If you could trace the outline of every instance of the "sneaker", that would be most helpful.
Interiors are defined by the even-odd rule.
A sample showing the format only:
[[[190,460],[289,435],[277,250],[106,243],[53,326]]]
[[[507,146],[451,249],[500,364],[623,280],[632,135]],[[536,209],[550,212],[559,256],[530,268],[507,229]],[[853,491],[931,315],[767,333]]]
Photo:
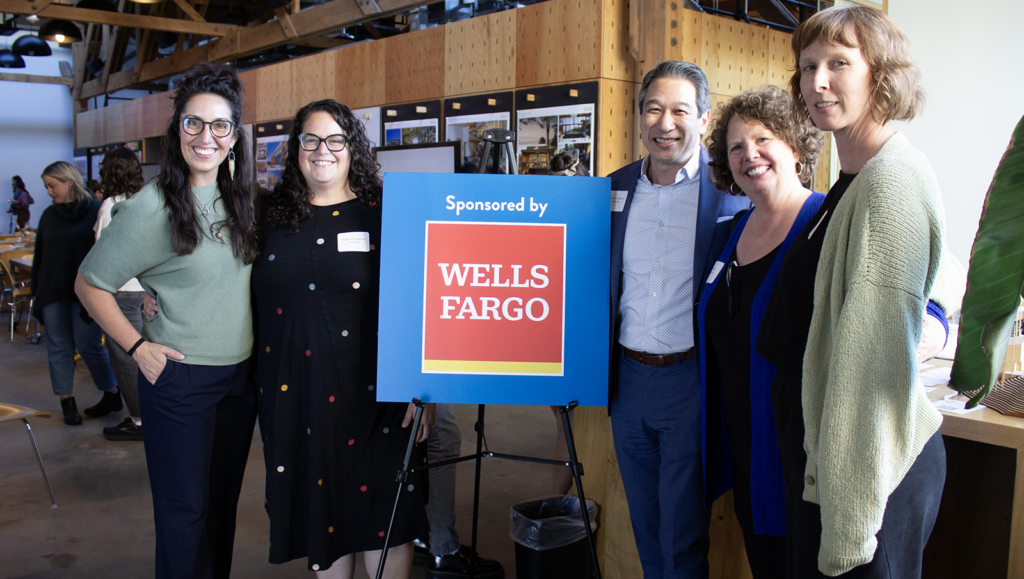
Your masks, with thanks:
[[[473,553],[469,547],[462,546],[455,553],[441,557],[434,557],[432,562],[426,566],[426,579],[450,579],[458,577],[470,577],[471,575],[477,579],[504,579],[504,569],[499,561],[484,559]]]
[[[74,396],[60,400],[65,424],[70,425],[79,425],[83,423],[83,418],[77,408],[76,402]]]
[[[123,408],[120,391],[115,392],[105,391],[101,399],[96,405],[89,407],[84,410],[84,414],[91,417],[100,417],[105,416],[113,412],[122,410]]]
[[[143,441],[142,427],[135,424],[131,417],[126,417],[122,422],[115,426],[103,428],[103,434],[106,439],[113,441]]]

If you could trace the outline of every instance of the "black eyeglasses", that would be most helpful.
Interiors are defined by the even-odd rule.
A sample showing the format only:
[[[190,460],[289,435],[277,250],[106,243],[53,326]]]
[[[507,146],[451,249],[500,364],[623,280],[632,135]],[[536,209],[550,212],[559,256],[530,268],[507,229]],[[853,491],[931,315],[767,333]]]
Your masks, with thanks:
[[[203,131],[206,125],[209,125],[211,133],[214,137],[221,138],[229,136],[233,129],[234,123],[227,120],[219,119],[214,121],[206,122],[194,117],[182,117],[182,128],[185,133],[193,136],[200,135]]]
[[[738,266],[737,261],[733,260],[729,262],[724,275],[727,289],[728,307],[729,314],[732,321],[737,321],[739,318],[739,292],[738,279],[735,279],[734,267]]]
[[[322,138],[317,135],[310,133],[299,134],[299,143],[302,149],[308,151],[316,151],[322,142],[326,143],[329,151],[334,152],[340,152],[345,148],[349,139],[348,135],[340,134],[330,135],[324,138]]]

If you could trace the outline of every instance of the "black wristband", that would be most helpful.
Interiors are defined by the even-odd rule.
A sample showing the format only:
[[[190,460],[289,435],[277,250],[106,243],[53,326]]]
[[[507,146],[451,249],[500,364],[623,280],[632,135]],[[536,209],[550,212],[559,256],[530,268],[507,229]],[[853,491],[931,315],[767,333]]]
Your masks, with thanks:
[[[138,348],[145,342],[145,339],[140,337],[138,341],[127,351],[128,356],[133,356],[133,355]]]

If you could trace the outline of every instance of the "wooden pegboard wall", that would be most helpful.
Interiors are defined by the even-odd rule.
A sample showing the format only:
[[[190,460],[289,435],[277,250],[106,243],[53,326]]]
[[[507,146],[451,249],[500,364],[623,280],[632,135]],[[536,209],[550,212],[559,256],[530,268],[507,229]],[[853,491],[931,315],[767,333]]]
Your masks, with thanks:
[[[779,31],[771,31],[769,35],[767,84],[772,84],[788,90],[789,81],[795,69],[795,62],[791,48],[792,34]]]
[[[516,72],[516,87],[525,87],[598,78],[600,74],[601,38],[601,26],[600,11],[603,7],[603,0],[557,0],[537,4],[517,9]]]
[[[517,10],[511,10],[448,24],[445,28],[445,96],[451,96],[510,90],[515,87],[516,47],[516,22]]]
[[[635,130],[636,114],[636,93],[639,86],[632,82],[607,79],[601,79],[599,83],[598,115],[596,137],[596,147],[597,155],[595,167],[595,175],[605,176],[637,159],[635,152],[638,148],[638,134]]]
[[[600,43],[601,48],[600,77],[605,78],[632,81],[640,80],[635,77],[637,68],[635,59],[629,54],[629,0],[603,0],[603,10],[599,13],[601,20],[602,37]]]
[[[385,101],[385,54],[387,47],[384,42],[367,42],[333,51],[336,55],[334,64],[335,70],[334,98],[352,108],[360,108],[379,105]]]
[[[296,104],[298,100],[296,88],[298,78],[295,74],[295,66],[293,62],[284,62],[257,69],[257,88],[260,98],[257,122],[268,120],[291,118],[297,110]]]
[[[295,78],[300,80],[293,90],[298,95],[293,103],[295,108],[291,116],[300,108],[311,102],[331,98],[336,98],[335,92],[336,78],[336,56],[339,51],[326,51],[303,58],[295,59],[294,64]]]
[[[436,99],[444,96],[445,71],[445,53],[446,29],[439,27],[391,37],[382,41],[385,45],[385,103],[400,103]]]
[[[700,65],[709,79],[711,92],[719,94],[734,95],[767,83],[769,33],[767,29],[720,17],[703,15],[701,60]]]

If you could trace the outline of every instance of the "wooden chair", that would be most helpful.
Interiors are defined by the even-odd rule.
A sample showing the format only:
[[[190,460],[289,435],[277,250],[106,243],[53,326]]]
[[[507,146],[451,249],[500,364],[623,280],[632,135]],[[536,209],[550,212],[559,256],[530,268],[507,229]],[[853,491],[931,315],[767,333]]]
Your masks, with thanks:
[[[0,252],[0,271],[8,288],[4,290],[4,303],[10,310],[10,341],[14,340],[14,330],[18,314],[18,305],[28,302],[27,311],[31,312],[35,297],[31,296],[30,280],[15,280],[10,268],[10,260],[20,256],[4,257],[11,253],[17,253],[16,249],[14,252]],[[26,323],[26,332],[29,327]]]
[[[52,418],[51,413],[31,408],[0,403],[0,423],[10,421],[21,420],[25,425],[38,461],[45,485],[50,497],[52,508],[58,507],[48,481],[35,438],[27,418],[33,416],[38,416],[42,418]]]

